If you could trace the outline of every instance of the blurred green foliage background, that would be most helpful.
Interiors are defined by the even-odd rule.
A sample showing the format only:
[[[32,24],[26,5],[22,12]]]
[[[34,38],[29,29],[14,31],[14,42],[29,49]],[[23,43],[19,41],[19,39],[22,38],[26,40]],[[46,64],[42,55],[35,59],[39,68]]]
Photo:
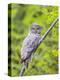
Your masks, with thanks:
[[[22,64],[19,63],[21,56],[20,57],[20,52],[22,45],[22,43],[25,38],[28,34],[30,26],[31,23],[35,22],[39,24],[39,25],[43,27],[43,29],[41,33],[42,36],[45,32],[46,32],[50,25],[56,18],[58,15],[58,7],[56,6],[48,6],[44,5],[46,6],[41,5],[23,4],[8,4],[8,43],[9,41],[8,50],[8,75],[13,76],[18,76],[22,68]],[[36,51],[31,62],[30,61],[28,69],[26,69],[25,73],[23,74],[28,76],[33,75],[37,75],[52,74],[57,74],[58,72],[58,22],[53,29],[52,29],[48,35],[41,44]]]

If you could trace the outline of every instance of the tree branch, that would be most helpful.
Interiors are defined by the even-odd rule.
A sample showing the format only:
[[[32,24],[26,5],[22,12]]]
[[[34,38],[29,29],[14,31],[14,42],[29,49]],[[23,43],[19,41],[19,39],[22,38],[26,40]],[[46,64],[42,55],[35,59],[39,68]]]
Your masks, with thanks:
[[[48,34],[57,22],[58,20],[58,18],[56,18],[56,19],[51,25],[47,31],[42,37],[39,42],[38,46],[37,45],[37,49],[38,47],[44,39],[45,39]],[[24,76],[23,75],[25,71],[25,66],[23,66],[20,73],[20,76]],[[28,55],[28,57],[27,60],[29,57]]]
[[[25,71],[25,66],[23,64],[23,66],[19,75],[19,76],[23,76],[23,74]]]

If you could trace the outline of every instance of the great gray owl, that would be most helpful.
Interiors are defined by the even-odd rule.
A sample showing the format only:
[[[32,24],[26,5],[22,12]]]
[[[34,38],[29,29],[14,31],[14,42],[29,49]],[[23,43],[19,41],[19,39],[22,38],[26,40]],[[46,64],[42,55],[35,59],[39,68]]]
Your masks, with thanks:
[[[32,23],[30,31],[28,34],[28,36],[24,39],[21,50],[21,63],[23,63],[27,66],[28,63],[31,57],[32,53],[36,50],[38,45],[39,45],[39,41],[41,37],[40,32],[41,34],[42,27],[41,27],[37,24],[36,23]]]

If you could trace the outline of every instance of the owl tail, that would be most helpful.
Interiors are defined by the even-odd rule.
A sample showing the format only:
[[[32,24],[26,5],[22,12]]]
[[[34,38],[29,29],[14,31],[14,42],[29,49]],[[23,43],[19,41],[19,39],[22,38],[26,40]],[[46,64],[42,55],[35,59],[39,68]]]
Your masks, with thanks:
[[[20,63],[22,63],[26,61],[25,59],[21,59]]]
[[[28,68],[28,61],[26,60],[21,59],[20,63],[23,63],[26,68]]]

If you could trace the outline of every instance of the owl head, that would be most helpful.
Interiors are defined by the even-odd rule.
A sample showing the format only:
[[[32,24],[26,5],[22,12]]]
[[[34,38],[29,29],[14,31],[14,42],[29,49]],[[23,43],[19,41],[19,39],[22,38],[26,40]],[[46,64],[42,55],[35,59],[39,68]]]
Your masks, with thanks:
[[[36,23],[32,23],[31,28],[31,33],[40,34],[42,29],[43,28]]]

